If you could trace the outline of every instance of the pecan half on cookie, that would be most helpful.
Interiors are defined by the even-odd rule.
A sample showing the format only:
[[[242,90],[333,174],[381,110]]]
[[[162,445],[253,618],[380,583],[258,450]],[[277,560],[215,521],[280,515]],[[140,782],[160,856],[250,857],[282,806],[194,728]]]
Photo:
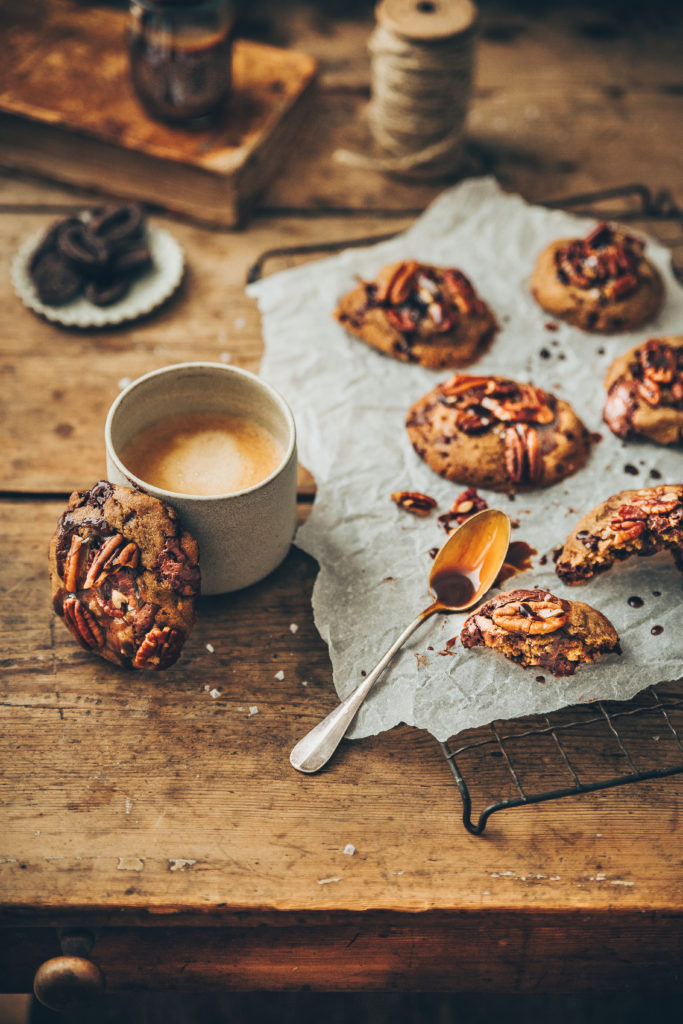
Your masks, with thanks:
[[[456,268],[442,268],[409,260],[385,266],[373,281],[361,281],[357,287],[341,298],[334,315],[346,330],[380,351],[402,361],[413,362],[435,369],[467,365],[478,357],[491,340],[497,327],[493,314],[477,294],[468,278]]]
[[[569,404],[530,384],[521,384],[503,377],[456,374],[452,378],[433,389],[412,406],[406,419],[406,427],[412,446],[434,471],[449,479],[471,485],[506,491],[544,487],[554,483],[575,472],[586,462],[590,449],[590,435]]]
[[[581,602],[563,600],[544,590],[527,590],[519,589],[497,595],[488,601],[468,617],[463,626],[460,637],[463,647],[468,648],[483,646],[499,651],[504,656],[524,667],[540,666],[557,676],[573,675],[579,665],[593,662],[602,654],[619,650],[619,638],[611,623],[604,615],[590,606]]]
[[[580,519],[566,541],[555,566],[557,575],[567,584],[579,584],[608,569],[618,560],[622,560],[634,555],[647,556],[664,549],[670,550],[679,569],[683,572],[683,484],[675,484],[620,492],[608,498]]]
[[[599,224],[584,238],[558,240],[550,245],[541,253],[531,280],[531,292],[543,309],[586,331],[609,333],[632,330],[653,318],[661,306],[664,295],[663,283],[658,271],[644,255],[645,242],[614,226],[603,222]]]
[[[643,437],[660,444],[669,445],[683,442],[683,336],[650,339],[616,359],[608,371],[605,381],[607,396],[602,417],[614,434],[625,440],[635,437]]]
[[[181,525],[173,508],[143,492],[100,481],[91,490],[73,493],[52,537],[49,555],[53,605],[81,646],[124,668],[166,669],[176,661],[195,621],[195,600],[200,588],[197,543]]]

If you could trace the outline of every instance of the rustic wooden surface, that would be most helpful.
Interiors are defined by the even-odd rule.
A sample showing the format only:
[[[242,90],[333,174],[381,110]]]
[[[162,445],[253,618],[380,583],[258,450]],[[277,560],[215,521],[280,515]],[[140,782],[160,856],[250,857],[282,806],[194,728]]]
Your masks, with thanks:
[[[264,3],[246,28],[279,45],[292,45],[321,59],[319,107],[248,228],[240,233],[212,230],[152,211],[184,244],[190,269],[181,291],[165,309],[133,327],[95,333],[63,331],[37,319],[11,293],[8,264],[21,239],[62,212],[88,203],[90,196],[17,173],[0,176],[0,312],[3,324],[0,440],[5,456],[0,484],[2,688],[0,867],[2,987],[28,987],[37,965],[57,950],[54,925],[93,925],[102,929],[93,955],[114,988],[250,989],[271,988],[557,991],[617,988],[681,990],[682,893],[680,883],[680,779],[656,782],[496,815],[481,840],[465,834],[449,769],[431,736],[405,727],[346,747],[320,777],[300,777],[287,764],[289,748],[335,701],[327,652],[313,625],[310,602],[316,564],[295,549],[274,577],[241,595],[202,600],[198,622],[178,667],[157,678],[127,675],[79,650],[50,609],[45,555],[48,540],[69,489],[90,484],[103,473],[103,415],[123,380],[175,360],[224,357],[254,370],[262,352],[258,313],[243,291],[247,269],[265,249],[394,231],[406,225],[444,183],[414,184],[336,167],[331,154],[338,145],[361,144],[368,72],[363,48],[372,22],[368,5],[349,5],[333,20],[309,4],[292,4],[287,19]],[[683,85],[680,18],[662,4],[620,22],[612,10],[560,5],[531,17],[513,5],[483,4],[479,68],[471,117],[473,154],[508,185],[535,201],[640,178],[655,188],[669,188],[681,203],[680,131]],[[496,785],[497,764],[491,759],[476,769],[483,793]],[[312,484],[302,475],[303,498]]]

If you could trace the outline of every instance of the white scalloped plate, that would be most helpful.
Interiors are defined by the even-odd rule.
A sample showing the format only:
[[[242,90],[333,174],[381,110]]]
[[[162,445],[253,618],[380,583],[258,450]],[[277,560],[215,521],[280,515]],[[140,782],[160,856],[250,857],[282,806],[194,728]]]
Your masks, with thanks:
[[[178,287],[182,279],[184,268],[183,250],[175,239],[166,230],[148,225],[147,236],[154,266],[133,283],[128,293],[118,302],[106,307],[97,307],[82,296],[60,307],[49,306],[41,302],[28,271],[31,256],[45,233],[45,228],[30,238],[21,246],[13,260],[11,268],[11,278],[16,292],[26,306],[42,317],[65,326],[82,328],[110,326],[134,319],[147,314],[167,300]]]

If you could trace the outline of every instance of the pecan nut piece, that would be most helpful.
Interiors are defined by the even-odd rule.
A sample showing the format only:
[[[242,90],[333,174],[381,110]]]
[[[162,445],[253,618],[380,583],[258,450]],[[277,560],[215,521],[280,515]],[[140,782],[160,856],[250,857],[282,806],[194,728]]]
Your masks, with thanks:
[[[632,504],[625,504],[620,506],[616,513],[611,519],[609,524],[610,528],[616,535],[617,543],[625,543],[638,537],[643,534],[646,528],[646,513],[638,507]]]
[[[519,601],[511,601],[494,609],[491,614],[494,624],[509,632],[536,635],[544,635],[555,632],[563,627],[567,621],[567,614],[561,602],[549,596],[541,600]]]
[[[70,547],[64,563],[63,574],[63,579],[65,590],[70,593],[75,593],[79,588],[79,582],[88,554],[88,546],[79,534],[74,534],[72,537]]]
[[[121,534],[115,534],[105,539],[89,567],[81,589],[87,589],[101,585],[107,577],[114,569],[126,566],[130,568],[136,568],[139,564],[140,553],[136,544],[130,540],[127,544]]]
[[[638,279],[635,274],[629,273],[608,283],[605,289],[606,293],[609,298],[616,299],[622,298],[634,291],[638,285]]]
[[[414,332],[417,328],[418,317],[413,315],[413,311],[409,309],[386,309],[386,316],[390,324],[398,331],[405,334],[406,333]]]
[[[647,404],[653,407],[657,407],[660,403],[662,398],[660,386],[658,382],[649,376],[645,376],[637,382],[637,391]]]
[[[444,289],[447,295],[460,312],[466,315],[472,313],[480,315],[485,312],[486,308],[482,300],[478,297],[474,288],[465,274],[454,268],[447,268],[443,274],[443,281]]]
[[[480,496],[474,487],[469,487],[456,498],[450,510],[438,517],[438,521],[448,534],[477,512],[489,507],[486,500]]]
[[[470,408],[457,410],[455,416],[455,426],[464,433],[470,435],[486,432],[495,420],[492,416],[488,416],[483,413]]]
[[[428,515],[437,504],[436,500],[430,496],[419,492],[400,491],[391,493],[392,500],[403,509],[416,515],[424,516]]]
[[[502,422],[525,422],[530,421],[542,424],[548,424],[554,421],[555,415],[548,402],[546,393],[541,389],[532,385],[519,385],[519,396],[515,400],[511,397],[499,400],[491,396],[484,396],[479,403]]]
[[[524,423],[518,423],[513,427],[506,428],[504,435],[504,453],[506,469],[511,482],[521,484],[534,484],[540,479],[543,469],[543,461],[539,437],[534,427]]]
[[[677,369],[677,355],[672,347],[656,339],[649,339],[642,347],[638,354],[643,374],[650,379],[659,383],[669,383],[674,379]]]
[[[375,299],[379,304],[388,302],[393,305],[397,305],[406,300],[413,289],[415,276],[419,269],[418,261],[403,261],[398,263],[389,265],[383,268],[377,276],[375,284]]]
[[[104,631],[93,615],[84,603],[74,596],[70,596],[63,602],[63,612],[65,621],[71,632],[86,650],[103,647],[105,639]]]
[[[622,505],[618,511],[619,514],[624,509],[631,509],[633,505],[640,510],[646,515],[667,515],[681,505],[681,501],[678,496],[674,493],[663,491],[653,496],[651,492],[645,491],[635,495],[632,499],[632,505]]]
[[[185,638],[180,630],[167,626],[161,627],[155,625],[146,635],[138,648],[134,661],[134,667],[161,670],[169,667],[177,660]]]

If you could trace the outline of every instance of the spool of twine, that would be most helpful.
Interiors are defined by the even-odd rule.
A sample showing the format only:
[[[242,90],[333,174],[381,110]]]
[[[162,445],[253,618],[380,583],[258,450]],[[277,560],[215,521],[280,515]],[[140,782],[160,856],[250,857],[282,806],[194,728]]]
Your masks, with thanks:
[[[371,56],[371,99],[367,109],[367,120],[374,139],[385,155],[377,157],[342,150],[335,152],[335,159],[349,166],[400,173],[416,177],[441,177],[457,169],[463,157],[463,129],[471,95],[477,11],[471,0],[382,0],[375,10],[376,24],[368,45]]]

